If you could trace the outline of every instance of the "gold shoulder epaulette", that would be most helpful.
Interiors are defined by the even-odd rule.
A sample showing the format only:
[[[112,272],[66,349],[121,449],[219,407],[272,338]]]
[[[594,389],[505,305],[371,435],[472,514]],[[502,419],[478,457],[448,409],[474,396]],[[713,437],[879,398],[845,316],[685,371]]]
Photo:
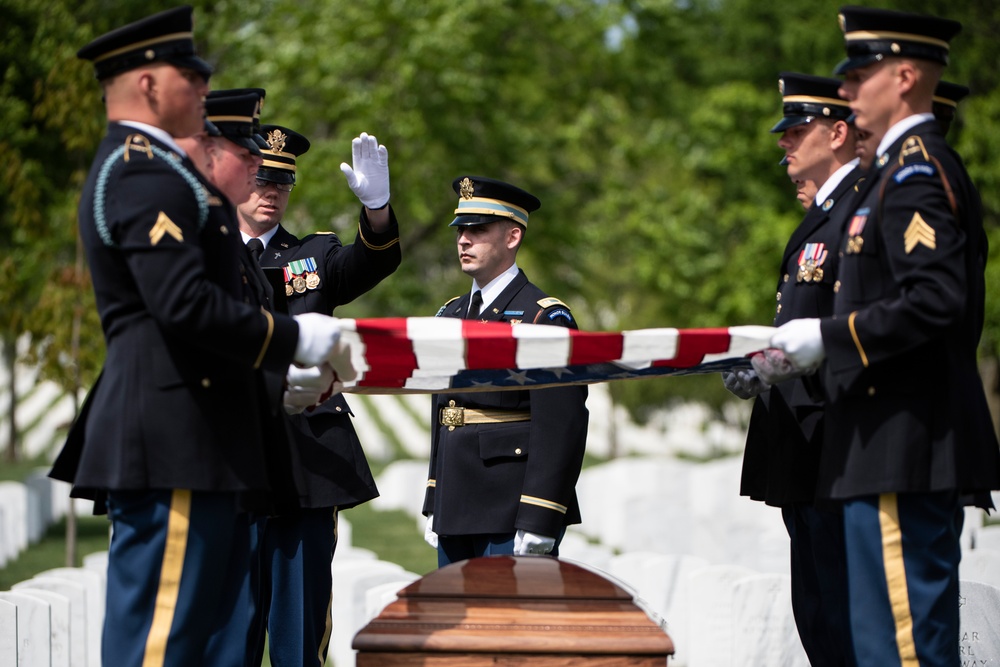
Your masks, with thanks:
[[[124,162],[128,162],[130,158],[130,154],[133,150],[139,152],[144,153],[148,159],[153,159],[154,155],[150,141],[146,136],[140,133],[134,133],[127,136],[125,141],[123,158]]]
[[[914,158],[924,162],[930,162],[930,157],[921,138],[916,135],[911,135],[904,140],[898,159],[900,166],[904,165],[909,160]]]
[[[541,299],[536,302],[541,308],[545,309],[556,306],[562,306],[569,309],[569,306],[560,300],[556,298],[552,297],[546,297]]]

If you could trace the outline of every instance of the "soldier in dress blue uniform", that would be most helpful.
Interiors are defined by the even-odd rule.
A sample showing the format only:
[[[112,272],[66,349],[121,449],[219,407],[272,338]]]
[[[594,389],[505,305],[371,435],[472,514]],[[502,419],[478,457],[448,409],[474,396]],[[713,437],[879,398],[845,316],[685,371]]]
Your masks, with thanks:
[[[250,639],[256,654],[252,664],[261,664],[266,629],[272,665],[321,665],[327,653],[330,635],[332,583],[331,563],[336,545],[338,512],[375,498],[378,493],[345,399],[339,394],[317,406],[289,417],[293,446],[293,473],[297,489],[296,508],[256,522],[260,577],[255,596],[257,608]],[[311,145],[304,136],[286,127],[267,124],[260,128],[267,145],[252,193],[238,205],[241,232],[252,251],[258,254],[261,266],[280,275],[272,283],[280,292],[275,297],[292,313],[330,313],[368,291],[395,270],[401,261],[398,223],[389,202],[389,178],[387,149],[366,133],[352,140],[353,165],[341,164],[349,185],[362,202],[356,242],[345,246],[334,232],[318,232],[299,239],[281,225],[292,188],[297,185],[297,161]]]
[[[960,24],[943,18],[846,6],[840,11],[848,57],[836,70],[846,76],[840,95],[849,100],[858,127],[871,132],[878,142],[874,166],[844,229],[833,316],[793,320],[779,327],[770,343],[788,357],[794,372],[809,371],[824,362],[819,372],[827,399],[825,436],[818,483],[819,495],[840,502],[844,515],[852,637],[858,665],[958,665],[959,621],[958,573],[963,494],[980,498],[1000,486],[1000,453],[975,360],[983,319],[985,240],[977,197],[958,156],[948,147],[932,112],[934,92]]]
[[[92,61],[104,95],[109,126],[84,187],[79,208],[79,222],[107,347],[106,362],[50,474],[73,484],[74,496],[95,498],[98,511],[106,509],[114,527],[109,552],[102,662],[107,665],[202,665],[205,646],[218,607],[226,568],[247,556],[234,544],[234,518],[244,504],[257,501],[270,492],[259,419],[263,407],[254,389],[255,369],[270,368],[282,373],[292,361],[312,366],[329,357],[340,334],[333,318],[299,320],[271,315],[243,301],[237,229],[209,215],[213,202],[194,166],[173,138],[199,133],[204,127],[203,101],[211,68],[194,53],[191,7],[183,6],[151,16],[101,36],[77,52],[79,57]]]
[[[429,477],[422,512],[427,518],[425,539],[438,549],[439,565],[479,556],[499,554],[556,554],[566,526],[581,522],[575,487],[582,466],[588,426],[587,391],[582,385],[527,391],[435,394],[434,399]],[[515,186],[489,178],[462,175],[452,183],[460,197],[451,226],[456,228],[458,253],[463,272],[474,280],[470,292],[447,302],[437,316],[496,322],[547,324],[578,328],[568,306],[534,286],[516,263],[516,254],[527,230],[529,214],[540,207],[539,199]]]
[[[751,370],[724,373],[725,385],[740,398],[756,397],[751,416],[744,458],[741,494],[780,508],[790,539],[793,610],[799,635],[813,667],[854,665],[850,639],[842,518],[838,509],[815,504],[817,474],[823,441],[824,408],[820,392],[801,377],[768,386]],[[819,317],[832,314],[841,230],[862,176],[854,156],[854,129],[846,121],[851,112],[847,102],[837,95],[841,80],[784,72],[778,81],[783,97],[783,116],[770,132],[782,134],[777,144],[786,151],[784,163],[808,212],[789,240],[784,251],[777,287],[775,326],[799,317]]]

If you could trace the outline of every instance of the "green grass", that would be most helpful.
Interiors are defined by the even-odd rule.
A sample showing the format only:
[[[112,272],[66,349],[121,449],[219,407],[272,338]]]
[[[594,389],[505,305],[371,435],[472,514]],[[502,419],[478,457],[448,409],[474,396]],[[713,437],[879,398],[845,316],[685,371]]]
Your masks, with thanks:
[[[437,567],[436,551],[429,546],[423,539],[421,526],[416,519],[401,510],[387,511],[375,511],[369,503],[342,512],[342,517],[351,523],[353,546],[368,549],[376,553],[380,559],[396,563],[406,570],[423,576]]]
[[[5,567],[0,569],[0,590],[9,590],[13,584],[30,579],[40,572],[54,568],[67,566],[66,547],[66,520],[62,519],[50,527],[39,543],[29,546],[15,561],[9,561]],[[109,523],[105,517],[84,516],[77,518],[77,560],[71,566],[81,566],[83,556],[96,552],[107,550],[109,537]]]

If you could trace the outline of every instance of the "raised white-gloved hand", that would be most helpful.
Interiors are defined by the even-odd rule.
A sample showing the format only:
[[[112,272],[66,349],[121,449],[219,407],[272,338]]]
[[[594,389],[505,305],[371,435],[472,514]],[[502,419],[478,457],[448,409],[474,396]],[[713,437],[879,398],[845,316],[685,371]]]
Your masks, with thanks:
[[[782,351],[774,348],[768,348],[762,352],[758,352],[751,357],[751,363],[755,371],[761,379],[771,385],[787,380],[805,375],[807,371],[798,369],[790,362]]]
[[[809,371],[818,367],[825,357],[825,351],[823,343],[819,318],[804,318],[792,320],[779,327],[772,336],[770,340],[771,347],[781,350],[797,369]]]
[[[294,356],[295,363],[303,367],[318,366],[326,361],[334,351],[340,337],[340,327],[337,319],[320,313],[304,313],[293,316],[299,327],[299,336]]]
[[[555,548],[555,538],[539,535],[519,529],[515,533],[513,555],[541,555],[550,553]]]
[[[733,394],[742,399],[750,399],[770,389],[770,385],[761,379],[755,371],[751,369],[738,369],[735,371],[729,371],[722,373],[723,381],[726,388]]]
[[[286,375],[286,388],[283,400],[284,410],[289,414],[297,414],[308,408],[313,407],[332,395],[335,383],[333,368],[324,363],[320,366],[301,368],[294,365],[290,366]]]
[[[352,153],[353,167],[345,162],[340,165],[349,186],[364,205],[370,209],[377,209],[382,207],[389,201],[390,195],[387,147],[378,144],[376,137],[363,132],[352,141]]]
[[[427,515],[424,532],[424,540],[433,548],[438,549],[438,535],[433,529],[433,514]]]

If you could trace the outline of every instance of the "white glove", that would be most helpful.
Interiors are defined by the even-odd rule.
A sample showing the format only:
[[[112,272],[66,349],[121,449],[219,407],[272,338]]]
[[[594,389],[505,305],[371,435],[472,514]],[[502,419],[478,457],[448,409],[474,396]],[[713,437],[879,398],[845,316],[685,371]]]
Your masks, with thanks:
[[[317,367],[301,368],[294,365],[290,365],[286,378],[287,385],[283,400],[285,411],[289,414],[297,414],[308,408],[317,405],[334,393],[335,386],[333,369],[327,363]]]
[[[513,551],[514,555],[538,555],[547,554],[553,550],[555,546],[555,538],[535,534],[519,529],[516,533],[514,541],[514,547]]]
[[[807,371],[795,368],[782,351],[777,349],[770,348],[751,356],[751,363],[758,376],[764,381],[771,385],[787,380],[805,375]]]
[[[825,357],[825,351],[822,338],[820,322],[819,318],[806,318],[792,320],[779,327],[771,337],[770,346],[784,352],[786,356],[797,369],[809,371],[818,367]]]
[[[755,371],[751,369],[740,369],[731,372],[727,371],[722,374],[724,385],[733,394],[742,399],[750,399],[770,389],[770,385],[761,379]]]
[[[340,337],[340,329],[338,320],[329,316],[317,313],[306,313],[293,316],[299,326],[299,336],[294,357],[296,364],[305,367],[318,366],[327,360],[334,351]]]
[[[438,536],[433,529],[433,513],[427,516],[424,532],[424,540],[433,548],[438,549]]]
[[[357,370],[353,367],[350,346],[343,340],[339,340],[326,360],[333,369],[336,378],[342,389],[345,382],[350,382],[356,379],[357,375]]]
[[[376,137],[363,132],[352,141],[352,153],[353,167],[343,162],[340,166],[350,188],[367,208],[376,209],[383,207],[390,199],[388,159],[386,146],[378,144]]]

